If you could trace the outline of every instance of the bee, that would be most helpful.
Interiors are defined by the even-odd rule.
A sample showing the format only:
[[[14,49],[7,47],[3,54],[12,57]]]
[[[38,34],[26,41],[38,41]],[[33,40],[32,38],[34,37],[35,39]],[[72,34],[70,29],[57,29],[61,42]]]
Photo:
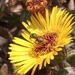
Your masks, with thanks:
[[[37,34],[33,33],[31,33],[30,36],[30,38],[32,38],[36,39],[37,38]]]
[[[35,39],[38,43],[42,43],[43,42],[43,38],[41,36],[37,36],[37,34],[33,33],[30,34],[30,38],[31,38]]]

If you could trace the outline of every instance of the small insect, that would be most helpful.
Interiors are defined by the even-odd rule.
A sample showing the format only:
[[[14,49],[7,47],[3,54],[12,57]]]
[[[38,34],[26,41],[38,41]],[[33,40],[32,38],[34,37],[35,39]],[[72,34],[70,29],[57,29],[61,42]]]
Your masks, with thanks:
[[[36,39],[37,38],[37,34],[33,33],[31,33],[30,36],[30,38],[32,38]]]
[[[37,42],[42,43],[43,42],[43,38],[41,37],[37,37],[36,41],[39,41]]]
[[[35,39],[38,43],[42,43],[43,42],[43,38],[41,36],[37,36],[37,34],[33,33],[31,35],[30,33],[30,38],[31,38]]]

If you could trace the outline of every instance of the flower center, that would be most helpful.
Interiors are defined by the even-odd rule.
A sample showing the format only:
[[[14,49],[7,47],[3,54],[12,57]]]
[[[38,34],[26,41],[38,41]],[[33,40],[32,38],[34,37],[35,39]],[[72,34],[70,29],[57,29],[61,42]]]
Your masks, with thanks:
[[[46,6],[48,2],[47,0],[27,0],[26,2],[27,10],[31,12],[36,12],[40,11],[41,13],[42,9],[43,11]]]
[[[34,44],[31,52],[29,52],[33,55],[32,56],[36,57],[44,55],[52,51],[53,49],[54,51],[54,47],[56,44],[56,40],[57,34],[55,33],[48,33],[42,36],[37,36],[36,40],[35,38],[35,43]]]

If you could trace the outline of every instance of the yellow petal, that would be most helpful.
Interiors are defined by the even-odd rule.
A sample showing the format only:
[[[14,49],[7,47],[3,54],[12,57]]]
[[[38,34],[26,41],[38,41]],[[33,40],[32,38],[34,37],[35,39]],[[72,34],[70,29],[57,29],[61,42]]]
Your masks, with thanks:
[[[49,65],[50,63],[50,54],[48,54],[46,58],[46,61]]]
[[[45,12],[46,12],[46,23],[47,21],[46,29],[50,30],[49,29],[49,12],[47,8]]]
[[[20,45],[28,47],[31,47],[31,43],[27,41],[20,38],[15,37],[12,41]]]
[[[17,72],[20,74],[25,74],[36,64],[36,60],[34,59],[30,59],[32,60],[26,61],[28,62],[19,68],[21,69]],[[30,62],[32,63],[29,63]]]
[[[44,28],[41,28],[41,26],[37,19],[33,16],[31,16],[32,26],[34,26],[35,28],[39,27],[37,28],[42,29]]]
[[[18,44],[10,44],[11,47],[9,47],[10,50],[20,52],[20,51],[23,52],[21,51],[25,52],[30,51],[31,48],[29,48],[17,45]]]
[[[34,75],[35,71],[38,66],[38,64],[37,64],[33,67],[31,75]]]
[[[51,54],[50,57],[51,60],[55,59],[54,58],[53,54]]]

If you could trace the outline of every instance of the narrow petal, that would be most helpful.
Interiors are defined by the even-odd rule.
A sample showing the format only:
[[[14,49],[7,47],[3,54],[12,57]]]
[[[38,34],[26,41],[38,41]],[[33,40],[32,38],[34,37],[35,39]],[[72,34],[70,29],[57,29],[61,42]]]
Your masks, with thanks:
[[[46,12],[46,23],[47,21],[46,29],[50,30],[49,29],[49,12],[47,8],[45,12]]]
[[[38,64],[37,64],[33,67],[31,75],[34,75],[35,71],[38,66]]]
[[[25,40],[15,37],[12,41],[20,45],[28,47],[31,47],[31,43]]]
[[[35,61],[35,59],[32,59],[28,61],[22,66],[21,66],[19,71],[17,72],[20,74],[24,74],[28,72],[35,64],[36,59]],[[29,63],[30,62],[32,63]]]
[[[54,57],[51,53],[50,58],[52,61],[54,58]]]

